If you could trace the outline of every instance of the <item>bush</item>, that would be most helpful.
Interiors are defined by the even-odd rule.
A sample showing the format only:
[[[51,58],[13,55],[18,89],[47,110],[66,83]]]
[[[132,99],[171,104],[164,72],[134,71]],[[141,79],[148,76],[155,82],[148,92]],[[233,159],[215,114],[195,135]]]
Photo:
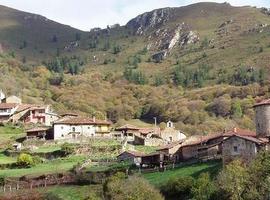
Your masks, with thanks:
[[[34,165],[34,162],[32,156],[28,154],[22,153],[22,155],[21,153],[17,159],[17,165],[21,167],[29,167]]]
[[[167,183],[162,186],[161,187],[161,192],[167,197],[173,198],[176,197],[180,199],[190,199],[191,195],[191,188],[192,188],[194,183],[194,179],[191,177],[178,177],[176,178],[171,178]]]
[[[138,177],[130,177],[127,179],[124,178],[125,174],[118,174],[115,176],[113,176],[109,178],[106,182],[104,186],[105,199],[110,200],[124,200],[128,199],[133,200],[131,199],[150,200],[148,199],[162,200],[164,199],[158,190],[157,190],[151,185],[143,179]]]
[[[74,145],[68,143],[64,143],[61,147],[61,150],[65,155],[66,156],[70,154],[73,154],[75,152],[75,148]]]

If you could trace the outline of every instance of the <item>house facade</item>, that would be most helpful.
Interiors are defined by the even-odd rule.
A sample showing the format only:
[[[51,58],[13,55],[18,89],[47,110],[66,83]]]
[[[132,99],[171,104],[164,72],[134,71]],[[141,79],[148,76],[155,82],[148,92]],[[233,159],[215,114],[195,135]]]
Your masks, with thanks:
[[[12,117],[12,121],[15,123],[21,122],[25,124],[41,124],[47,126],[52,126],[54,121],[58,120],[59,119],[58,115],[54,113],[49,105],[37,105],[25,104],[21,104]]]
[[[142,152],[129,151],[125,151],[123,152],[117,156],[117,160],[121,162],[121,161],[125,161],[130,162],[138,166],[139,165],[141,165],[142,159],[142,157],[146,154],[140,153]]]
[[[173,123],[174,122],[168,121],[166,125],[166,128],[165,129],[161,131],[160,136],[160,137],[168,142],[171,142],[169,143],[175,142],[186,139],[186,136],[180,131],[175,128]]]
[[[269,141],[268,138],[257,138],[245,136],[234,135],[224,140],[222,146],[223,151],[222,153],[223,163],[226,164],[230,162],[235,159],[240,159],[248,163],[250,163],[255,157],[258,151],[262,149],[265,149]]]
[[[0,121],[4,122],[8,122],[13,114],[15,113],[19,106],[18,104],[12,103],[0,103]]]
[[[110,137],[110,130],[111,122],[107,121],[99,120],[94,119],[96,118],[91,118],[73,117],[75,118],[70,118],[62,120],[61,119],[57,121],[53,124],[54,136],[54,140],[71,139],[76,139],[80,137]]]

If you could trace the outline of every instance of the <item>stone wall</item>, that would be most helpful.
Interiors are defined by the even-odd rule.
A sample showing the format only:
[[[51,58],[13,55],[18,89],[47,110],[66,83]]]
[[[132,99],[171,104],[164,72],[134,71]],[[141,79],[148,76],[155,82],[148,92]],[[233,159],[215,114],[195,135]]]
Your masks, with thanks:
[[[235,136],[228,139],[223,142],[223,148],[222,146],[223,152],[222,150],[223,163],[226,164],[235,159],[241,159],[248,163],[252,160],[253,160],[257,153],[258,148],[256,144],[253,142],[240,138]]]
[[[256,133],[259,135],[257,136],[263,137],[270,136],[270,105],[263,105],[259,106],[256,106],[255,109],[255,115]]]

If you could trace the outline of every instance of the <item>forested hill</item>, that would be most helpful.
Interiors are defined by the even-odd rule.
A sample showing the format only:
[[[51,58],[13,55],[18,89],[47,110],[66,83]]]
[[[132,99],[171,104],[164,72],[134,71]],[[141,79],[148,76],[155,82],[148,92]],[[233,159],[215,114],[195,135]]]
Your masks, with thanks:
[[[250,7],[233,7],[226,3],[221,4],[213,3],[199,3],[183,7],[159,9],[142,14],[131,20],[124,26],[112,25],[104,29],[95,28],[89,32],[85,32],[57,23],[38,15],[23,12],[1,6],[0,11],[0,71],[1,75],[0,87],[9,93],[21,95],[26,102],[44,102],[53,104],[54,108],[60,112],[74,111],[87,115],[94,115],[101,118],[105,115],[119,124],[134,118],[149,122],[156,116],[160,122],[171,119],[176,122],[177,127],[190,134],[213,132],[218,131],[238,125],[244,128],[254,128],[252,106],[256,99],[261,99],[269,96],[270,25],[270,12],[266,9]]]

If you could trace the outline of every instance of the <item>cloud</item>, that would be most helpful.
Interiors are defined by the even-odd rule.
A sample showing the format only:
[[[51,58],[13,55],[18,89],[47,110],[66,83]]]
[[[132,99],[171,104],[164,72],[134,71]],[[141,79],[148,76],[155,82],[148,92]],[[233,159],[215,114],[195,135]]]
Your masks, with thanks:
[[[123,0],[76,0],[78,1],[70,0],[4,0],[0,0],[0,4],[28,12],[40,14],[48,18],[64,24],[67,24],[86,31],[94,27],[105,27],[119,22],[121,25],[126,24],[128,20],[140,14],[157,8],[168,7],[176,7],[186,5],[193,3],[202,2],[197,0]],[[270,2],[267,0],[235,0],[231,1],[227,1],[236,6],[243,5],[255,5],[260,7],[264,6],[265,7],[270,6]],[[224,0],[206,0],[213,2],[224,2]]]

